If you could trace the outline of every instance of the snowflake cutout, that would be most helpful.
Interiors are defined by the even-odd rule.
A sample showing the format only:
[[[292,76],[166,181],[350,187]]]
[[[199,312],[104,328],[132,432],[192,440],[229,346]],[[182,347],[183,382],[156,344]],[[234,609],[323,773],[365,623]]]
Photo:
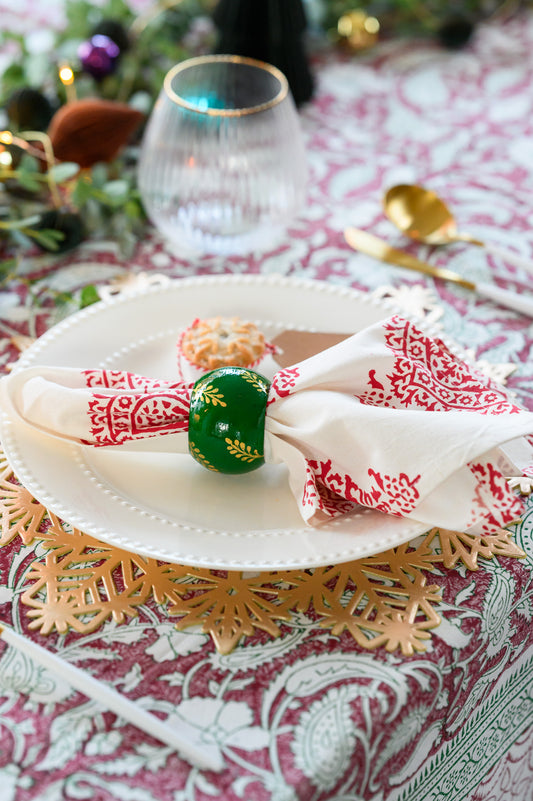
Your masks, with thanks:
[[[484,359],[476,360],[474,349],[469,349],[465,351],[465,356],[476,369],[484,375],[490,378],[500,385],[505,386],[507,380],[517,369],[519,365],[508,362],[506,363],[491,363]],[[515,393],[508,393],[513,395]]]
[[[422,319],[427,323],[434,324],[441,318],[444,312],[443,308],[439,305],[437,299],[432,290],[420,284],[410,286],[404,285],[394,287],[390,285],[386,285],[379,287],[372,292],[372,297],[378,300],[388,299],[407,317],[416,317]]]
[[[18,536],[25,545],[37,541],[46,554],[33,562],[21,600],[27,611],[30,627],[43,633],[94,632],[110,617],[119,625],[137,614],[142,604],[169,605],[169,614],[177,619],[177,629],[199,624],[222,654],[230,653],[241,640],[261,630],[273,638],[281,636],[280,621],[287,621],[313,609],[318,625],[338,636],[346,632],[364,649],[400,650],[405,656],[424,650],[433,630],[441,622],[435,606],[440,602],[440,587],[427,584],[427,575],[440,565],[450,570],[461,565],[476,571],[480,558],[525,556],[505,528],[481,536],[434,529],[415,541],[374,556],[341,565],[305,570],[246,572],[197,569],[146,558],[103,543],[71,527],[41,505],[15,480],[0,451],[2,524],[0,545],[8,545]]]
[[[98,287],[98,293],[102,301],[109,301],[117,296],[134,294],[156,286],[167,286],[170,282],[170,278],[162,274],[154,273],[138,272],[140,273],[128,273],[114,278],[109,284]]]
[[[526,496],[530,495],[533,490],[533,477],[525,476],[514,476],[508,478],[508,483],[510,488],[518,491],[522,496]]]

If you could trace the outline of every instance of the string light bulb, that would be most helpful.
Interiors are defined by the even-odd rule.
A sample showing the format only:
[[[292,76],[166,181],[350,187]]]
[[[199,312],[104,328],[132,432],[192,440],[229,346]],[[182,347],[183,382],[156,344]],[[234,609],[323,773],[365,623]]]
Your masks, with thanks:
[[[54,207],[59,208],[62,202],[60,193],[52,169],[55,164],[55,159],[50,137],[45,133],[38,131],[29,131],[21,132],[15,136],[8,130],[0,131],[0,145],[8,146],[13,145],[19,147],[30,155],[39,160],[45,160],[47,167],[46,177]],[[12,158],[10,153],[2,148],[0,151],[0,163],[6,167],[12,165]],[[42,151],[33,146],[32,142],[39,142],[42,146]],[[8,162],[5,154],[9,155],[10,161]]]
[[[11,153],[9,151],[2,149],[0,152],[0,166],[8,168],[12,166],[13,160]]]
[[[74,85],[75,77],[72,68],[67,64],[62,64],[59,69],[59,76],[61,83],[64,85],[68,102],[74,102],[77,98],[76,90]]]

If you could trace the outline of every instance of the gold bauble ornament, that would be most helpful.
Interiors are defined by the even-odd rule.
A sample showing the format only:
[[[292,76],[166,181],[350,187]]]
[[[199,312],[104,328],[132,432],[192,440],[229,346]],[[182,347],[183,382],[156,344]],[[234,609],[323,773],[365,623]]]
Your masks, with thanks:
[[[342,43],[351,50],[356,51],[366,50],[374,46],[378,42],[380,28],[380,24],[377,18],[369,15],[363,9],[354,9],[344,14],[338,19],[337,26],[337,33]]]

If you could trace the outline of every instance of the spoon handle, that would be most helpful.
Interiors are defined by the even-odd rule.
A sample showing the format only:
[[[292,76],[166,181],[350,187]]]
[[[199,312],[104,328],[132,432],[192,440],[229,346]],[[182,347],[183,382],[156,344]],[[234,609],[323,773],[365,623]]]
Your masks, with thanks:
[[[496,303],[524,314],[533,318],[533,296],[522,295],[508,290],[503,289],[493,284],[481,282],[476,284],[476,293],[480,296],[491,300]]]
[[[521,268],[533,274],[533,261],[523,257],[516,253],[508,250],[503,249],[498,246],[491,243],[485,243],[485,250],[490,253],[500,258],[508,263]]]

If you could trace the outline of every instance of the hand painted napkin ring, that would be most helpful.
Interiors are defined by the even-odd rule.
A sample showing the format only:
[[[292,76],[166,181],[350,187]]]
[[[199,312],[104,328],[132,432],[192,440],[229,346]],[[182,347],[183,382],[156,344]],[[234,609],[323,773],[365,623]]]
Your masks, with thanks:
[[[256,469],[264,464],[264,433],[267,402],[270,383],[262,376],[251,370],[238,367],[222,367],[209,372],[195,382],[191,396],[188,437],[189,451],[193,458],[209,470],[232,474],[245,473]]]

